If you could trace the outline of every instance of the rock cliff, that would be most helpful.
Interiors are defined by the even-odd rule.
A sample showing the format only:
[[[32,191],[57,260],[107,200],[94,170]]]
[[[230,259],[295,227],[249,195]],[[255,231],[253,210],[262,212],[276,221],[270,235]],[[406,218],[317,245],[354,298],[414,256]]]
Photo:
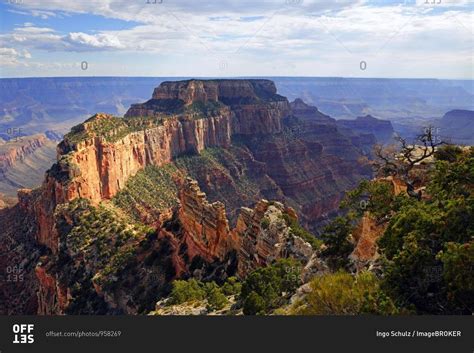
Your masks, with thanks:
[[[17,189],[22,188],[32,188],[41,185],[44,178],[44,173],[49,166],[54,163],[56,155],[56,142],[49,139],[43,134],[24,136],[12,139],[0,145],[0,200],[7,201],[7,204],[11,204],[11,198],[16,198]]]
[[[291,228],[285,220],[284,214],[296,221],[297,217],[293,209],[284,207],[282,203],[263,200],[258,202],[254,209],[242,208],[234,233],[238,236],[239,244],[239,254],[238,272],[241,277],[245,277],[250,271],[262,266],[270,264],[275,260],[282,258],[296,258],[306,264],[309,260],[315,251],[310,244],[300,237],[293,234]]]
[[[179,219],[182,225],[185,236],[189,256],[192,257],[198,255],[208,260],[215,258],[224,259],[227,254],[232,250],[238,248],[236,239],[231,236],[229,224],[227,219],[224,204],[220,202],[209,203],[205,194],[199,188],[197,181],[188,178],[180,191],[180,198]]]
[[[195,180],[187,179],[180,192],[180,204],[178,216],[184,236],[188,257],[200,256],[210,261],[214,259],[224,260],[229,253],[236,252],[238,259],[237,273],[243,278],[248,272],[261,266],[265,266],[280,258],[290,257],[299,259],[306,263],[314,252],[312,246],[299,236],[294,235],[292,229],[285,220],[285,216],[297,222],[297,216],[294,210],[285,206],[279,202],[259,201],[253,209],[245,207],[240,208],[239,214],[235,228],[231,229],[222,203],[218,202],[210,204]]]

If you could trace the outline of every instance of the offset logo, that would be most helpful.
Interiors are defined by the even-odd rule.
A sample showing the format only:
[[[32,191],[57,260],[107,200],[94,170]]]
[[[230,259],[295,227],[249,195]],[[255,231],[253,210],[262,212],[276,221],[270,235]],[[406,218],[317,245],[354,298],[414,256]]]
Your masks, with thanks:
[[[13,343],[18,344],[29,344],[34,343],[34,336],[33,332],[34,328],[34,324],[14,324],[13,327],[13,335],[14,333]]]

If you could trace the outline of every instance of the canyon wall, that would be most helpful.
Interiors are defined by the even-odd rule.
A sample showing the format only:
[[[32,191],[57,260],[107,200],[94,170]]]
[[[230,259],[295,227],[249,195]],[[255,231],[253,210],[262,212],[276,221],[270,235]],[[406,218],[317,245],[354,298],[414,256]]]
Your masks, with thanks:
[[[19,137],[14,140],[10,141],[6,143],[0,144],[0,174],[6,172],[10,168],[14,166],[17,161],[23,160],[26,156],[35,152],[39,148],[50,142],[44,134],[32,135],[34,136]]]
[[[391,122],[387,120],[381,120],[374,117],[370,115],[365,115],[367,116],[358,117],[354,120],[337,120],[337,124],[341,127],[347,128],[354,132],[365,134],[373,134],[376,138],[378,143],[385,144],[392,144],[396,141],[394,140],[395,132]]]
[[[198,153],[205,148],[214,146],[227,147],[230,143],[230,115],[224,115],[205,119],[193,120],[181,120],[176,117],[165,120],[162,125],[150,128],[142,131],[132,132],[113,142],[109,142],[102,136],[96,136],[76,144],[72,144],[67,137],[59,146],[60,155],[68,152],[68,164],[73,166],[78,173],[70,173],[64,202],[80,197],[89,199],[95,203],[111,198],[121,189],[129,178],[148,165],[160,166],[171,161],[175,157],[184,153]],[[107,120],[113,118],[106,115],[96,115],[93,119]],[[85,128],[87,132],[87,123]]]

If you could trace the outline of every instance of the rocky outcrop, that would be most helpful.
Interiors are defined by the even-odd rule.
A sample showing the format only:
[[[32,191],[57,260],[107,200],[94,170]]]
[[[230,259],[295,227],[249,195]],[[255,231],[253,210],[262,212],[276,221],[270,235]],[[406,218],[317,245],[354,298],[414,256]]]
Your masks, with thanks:
[[[353,232],[352,236],[355,241],[355,248],[349,257],[355,266],[355,270],[361,270],[368,264],[376,260],[379,256],[377,249],[377,241],[384,232],[387,226],[387,223],[379,222],[366,212]]]
[[[220,202],[208,203],[206,196],[200,189],[196,181],[188,178],[184,184],[180,192],[180,201],[179,218],[182,225],[185,236],[185,241],[187,245],[188,253],[191,258],[197,255],[210,261],[215,258],[223,260],[230,251],[239,248],[236,239],[231,233],[225,210],[225,206]]]
[[[230,252],[236,252],[238,260],[238,273],[242,278],[249,272],[261,266],[265,266],[280,258],[286,258],[290,257],[298,259],[305,263],[310,259],[314,251],[310,244],[299,237],[292,234],[292,230],[285,221],[284,215],[296,220],[297,216],[293,209],[285,207],[281,203],[264,200],[259,201],[253,209],[242,207],[235,228],[231,230],[226,215],[224,205],[219,202],[210,204],[207,200],[205,195],[194,180],[187,179],[180,193],[180,201],[179,218],[184,234],[184,240],[189,258],[199,256],[209,261],[216,259],[223,261]]]
[[[35,273],[39,283],[39,289],[37,293],[38,303],[38,307],[37,314],[42,315],[54,315],[63,314],[68,304],[68,290],[66,286],[60,284],[55,275],[48,272],[48,265],[47,261],[50,260],[46,257],[42,259],[47,262],[42,264],[41,258],[35,269]]]
[[[305,263],[309,260],[314,251],[309,243],[297,236],[293,235],[283,216],[285,214],[292,218],[297,216],[291,208],[286,208],[280,203],[263,200],[258,202],[254,209],[242,208],[234,232],[238,237],[240,245],[238,254],[239,258],[238,268],[238,272],[241,277],[245,277],[247,273],[259,267],[268,265],[276,259],[292,257],[301,260]]]
[[[387,228],[388,224],[387,219],[378,220],[369,212],[365,212],[353,232],[352,235],[355,245],[353,252],[350,254],[349,258],[352,262],[356,271],[362,270],[376,261],[379,257],[377,245],[377,241],[383,234]],[[380,182],[388,183],[391,187],[393,195],[398,195],[402,193],[406,193],[407,187],[402,181],[395,177],[390,176],[383,178],[376,178]]]

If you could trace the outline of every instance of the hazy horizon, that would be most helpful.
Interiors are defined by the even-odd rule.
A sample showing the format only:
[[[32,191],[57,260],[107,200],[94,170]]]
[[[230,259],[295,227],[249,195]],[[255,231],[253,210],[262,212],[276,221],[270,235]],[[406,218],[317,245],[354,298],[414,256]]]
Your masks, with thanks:
[[[355,79],[378,80],[431,80],[454,81],[474,81],[474,78],[448,78],[426,77],[373,77],[339,76],[303,76],[297,75],[293,76],[285,75],[277,75],[269,76],[265,75],[257,76],[259,75],[251,76],[246,75],[240,76],[199,76],[195,75],[189,76],[172,76],[164,75],[158,76],[152,75],[146,76],[112,75],[103,75],[87,76],[82,76],[12,76],[0,77],[0,79],[38,79],[42,78],[46,79],[63,78],[119,78],[172,78],[189,80],[194,79],[250,79],[254,78],[257,79],[286,78],[299,78],[303,79],[307,78],[318,79],[318,78],[325,79]]]

